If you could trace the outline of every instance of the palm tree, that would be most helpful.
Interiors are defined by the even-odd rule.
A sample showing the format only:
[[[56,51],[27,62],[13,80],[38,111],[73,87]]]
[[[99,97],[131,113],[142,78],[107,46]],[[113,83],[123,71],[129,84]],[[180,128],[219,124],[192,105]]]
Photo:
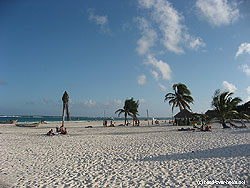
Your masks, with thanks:
[[[135,101],[133,100],[133,96],[130,100],[129,105],[130,105],[129,109],[130,107],[130,114],[129,114],[133,119],[133,125],[134,127],[134,122],[138,120],[137,115],[140,115],[138,114],[139,100]]]
[[[67,92],[65,91],[62,98],[63,103],[63,107],[62,122],[62,126],[64,123],[65,115],[64,111],[65,112],[66,109],[67,120],[71,119],[70,118],[69,109],[68,108],[69,96]]]
[[[127,119],[128,115],[132,117],[133,119],[133,123],[134,125],[134,120],[137,119],[138,112],[139,102],[140,101],[134,101],[133,97],[130,99],[126,99],[125,102],[124,107],[122,109],[118,109],[115,113],[118,113],[118,117],[123,113],[124,113],[125,119],[125,126],[127,123]]]
[[[118,117],[123,113],[124,113],[125,121],[125,126],[127,123],[127,117],[129,113],[130,115],[130,103],[129,105],[130,101],[128,98],[125,102],[124,107],[120,109],[119,109],[114,113],[118,113]]]
[[[172,87],[174,91],[174,93],[167,93],[165,96],[165,100],[163,101],[169,101],[169,105],[172,105],[172,113],[175,107],[179,107],[180,111],[184,109],[185,109],[189,108],[187,109],[191,110],[189,103],[192,103],[193,105],[194,100],[192,96],[190,91],[185,84],[179,83],[178,84],[174,84]]]
[[[217,113],[217,117],[213,118],[218,120],[220,120],[219,121],[223,127],[224,128],[230,128],[225,124],[228,123],[232,126],[237,127],[236,125],[232,123],[233,119],[233,118],[237,118],[248,119],[248,117],[246,114],[242,114],[235,110],[237,105],[243,101],[238,97],[232,97],[233,93],[228,91],[221,92],[219,89],[217,89],[214,94],[212,102],[212,108],[213,106]]]

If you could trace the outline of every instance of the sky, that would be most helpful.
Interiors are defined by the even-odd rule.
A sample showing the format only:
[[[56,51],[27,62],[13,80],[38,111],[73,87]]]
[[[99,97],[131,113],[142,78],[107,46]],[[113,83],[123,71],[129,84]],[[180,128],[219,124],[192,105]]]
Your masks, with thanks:
[[[11,0],[1,0],[0,6],[0,115],[62,115],[62,102],[61,97],[66,89],[70,97],[69,108],[72,116],[80,116],[101,117],[105,109],[107,116],[115,116],[114,112],[123,106],[125,100],[132,97],[140,102],[139,111],[140,116],[145,117],[148,108],[150,116],[161,117],[172,117],[171,105],[164,101],[164,97],[168,92],[173,92],[172,87],[173,83],[185,83],[190,90],[195,102],[190,106],[193,112],[204,113],[211,108],[212,97],[216,89],[227,90],[239,97],[245,102],[250,101],[250,0],[191,0],[187,1],[169,0],[76,0],[72,1],[68,0],[53,1],[47,0]],[[173,113],[179,112],[177,108]]]

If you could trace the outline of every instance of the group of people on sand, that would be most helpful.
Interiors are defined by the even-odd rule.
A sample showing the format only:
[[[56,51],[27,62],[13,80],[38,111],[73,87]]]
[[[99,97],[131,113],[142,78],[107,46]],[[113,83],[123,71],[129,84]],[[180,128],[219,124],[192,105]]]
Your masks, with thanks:
[[[210,124],[210,126],[206,125],[205,127],[205,125],[202,121],[202,124],[200,128],[196,126],[197,125],[193,123],[193,128],[196,128],[202,131],[211,131],[212,128]]]
[[[108,121],[106,120],[103,121],[103,126],[106,127],[115,127],[115,123],[112,119],[110,122],[110,125],[106,125],[108,124]],[[139,126],[140,124],[139,118],[138,120],[135,120],[135,126]],[[117,125],[120,126],[127,126],[131,124],[128,122],[124,125],[124,124]]]
[[[56,132],[59,134],[67,135],[68,133],[67,128],[64,127],[64,123],[59,129],[58,125],[56,128]],[[53,129],[52,129],[46,134],[49,136],[55,135],[55,132],[54,134]]]
[[[104,120],[103,123],[104,128],[105,127],[115,127],[115,122],[113,122],[113,120],[110,121],[110,125],[109,126],[106,124],[108,124],[107,120]]]
[[[205,131],[211,131],[212,127],[207,125],[206,126],[202,125],[201,127],[197,127],[194,123],[193,126],[193,128],[188,128],[190,127],[186,128],[181,128],[177,130],[180,131],[198,131],[196,130]]]

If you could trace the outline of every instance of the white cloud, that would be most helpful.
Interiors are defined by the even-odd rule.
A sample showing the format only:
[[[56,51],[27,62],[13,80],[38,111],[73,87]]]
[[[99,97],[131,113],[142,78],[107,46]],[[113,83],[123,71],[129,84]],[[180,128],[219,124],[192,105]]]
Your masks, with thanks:
[[[150,72],[153,76],[153,77],[156,81],[159,80],[159,76],[158,72],[154,71],[155,70],[150,70]]]
[[[239,19],[239,8],[238,10],[236,1],[229,3],[228,0],[197,0],[196,2],[196,6],[202,15],[203,16],[205,17],[210,24],[216,26],[227,25],[233,23]]]
[[[164,91],[168,90],[166,89],[168,88],[164,85],[159,83],[160,84],[158,84],[160,88]]]
[[[141,85],[145,85],[146,83],[146,76],[145,75],[142,75],[138,76],[138,84]]]
[[[89,20],[94,22],[98,25],[100,26],[103,31],[109,31],[108,24],[108,18],[107,16],[103,16],[97,15],[95,14],[93,9],[89,9],[88,11],[89,15]]]
[[[139,4],[143,7],[146,8],[150,8],[154,5],[155,1],[156,0],[138,0]]]
[[[250,76],[250,69],[247,64],[244,64],[239,67],[247,76]]]
[[[97,102],[96,105],[98,107],[101,109],[110,108],[115,108],[122,105],[122,100],[118,99],[115,99],[111,100],[107,100],[103,102]]]
[[[246,102],[250,101],[250,96],[248,96]]]
[[[197,38],[193,38],[192,40],[191,38],[189,45],[191,49],[193,49],[197,50],[201,47],[205,47],[207,45],[201,40],[203,39]]]
[[[163,44],[168,50],[178,54],[184,53],[184,51],[181,46],[182,42],[183,44],[192,42],[192,44],[197,50],[199,46],[200,47],[204,46],[204,43],[202,43],[201,39],[191,36],[188,34],[186,26],[182,24],[184,18],[177,10],[173,8],[172,4],[165,0],[138,0],[140,7],[144,8],[149,9],[152,11],[152,18],[158,25],[161,32],[162,36],[161,40]],[[198,44],[199,43],[193,44],[195,43],[191,41],[195,41],[198,39],[200,43]],[[189,36],[188,38],[185,36]],[[193,39],[190,41],[188,40]]]
[[[70,97],[69,100],[69,104],[75,104],[75,103]]]
[[[114,99],[114,104],[117,105],[122,105],[122,101],[119,99]]]
[[[106,110],[106,112],[111,114],[117,109],[122,107],[123,105],[123,104],[122,100],[118,99],[108,99],[104,101],[99,102],[92,99],[90,99],[82,102],[76,101],[70,103],[70,109],[74,111],[75,110],[80,111],[84,111],[84,114],[91,112],[99,112],[101,115],[103,112],[103,110]],[[61,103],[60,100],[59,103]]]
[[[150,55],[149,55],[145,63],[145,64],[152,65],[160,72],[161,72],[163,80],[164,79],[170,81],[171,79],[171,74],[172,72],[170,66],[166,63],[161,60],[157,60],[157,59]]]
[[[145,99],[141,98],[140,100],[139,98],[139,103],[145,103]]]
[[[247,89],[246,89],[248,94],[250,95],[250,86],[248,86]]]
[[[96,105],[96,101],[94,101],[91,99],[88,100],[83,103],[83,104],[89,107],[92,107]]]
[[[237,57],[242,54],[245,53],[246,53],[250,54],[250,43],[242,43],[239,47],[237,53],[236,52],[236,57]]]
[[[46,98],[44,98],[43,101],[44,103],[49,104],[53,103],[52,99]]]
[[[140,29],[142,33],[142,37],[137,41],[137,45],[138,45],[136,49],[139,55],[142,55],[148,52],[149,52],[150,49],[154,44],[157,38],[157,34],[150,25],[146,19],[142,18],[138,18],[136,19],[139,24],[139,29]]]
[[[237,89],[236,86],[226,81],[222,81],[224,82],[222,84],[225,89],[229,91],[234,93]]]

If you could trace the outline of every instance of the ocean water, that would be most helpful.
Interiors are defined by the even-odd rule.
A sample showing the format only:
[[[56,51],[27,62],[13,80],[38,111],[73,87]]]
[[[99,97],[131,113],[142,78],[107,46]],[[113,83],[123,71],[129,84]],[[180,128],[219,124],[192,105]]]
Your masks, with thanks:
[[[39,122],[42,120],[44,120],[48,122],[55,122],[62,121],[62,117],[60,116],[45,116],[35,115],[31,116],[19,115],[0,115],[0,121],[13,120],[18,120],[18,122]],[[102,121],[105,119],[102,117],[77,117],[73,116],[70,121]],[[124,118],[112,117],[106,117],[107,120],[113,120],[117,121],[120,120],[124,120]],[[167,120],[172,118],[164,117],[160,117],[155,119],[162,120]],[[140,120],[144,120],[148,118],[142,117],[139,117]],[[133,119],[129,118],[127,119],[131,120]],[[152,120],[152,118],[150,118],[148,119]],[[66,117],[65,120],[66,122]]]

